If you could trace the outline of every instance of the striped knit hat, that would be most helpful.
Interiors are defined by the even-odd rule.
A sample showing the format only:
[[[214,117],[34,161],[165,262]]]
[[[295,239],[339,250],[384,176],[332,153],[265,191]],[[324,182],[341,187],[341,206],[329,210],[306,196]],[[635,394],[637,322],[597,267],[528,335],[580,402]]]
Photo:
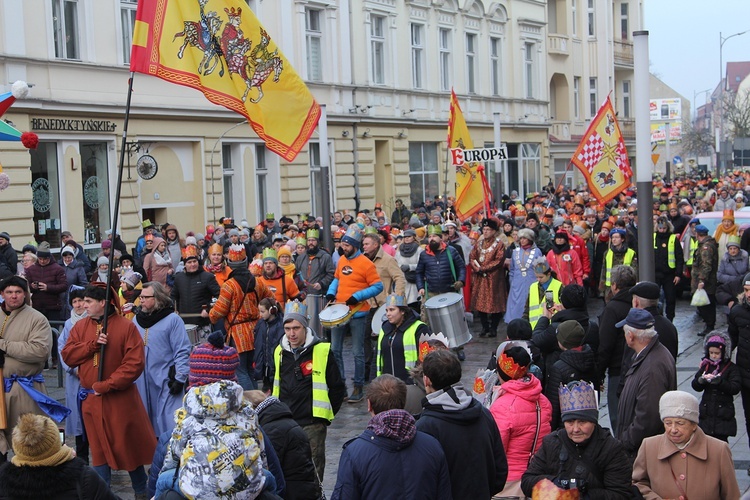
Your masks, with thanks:
[[[189,359],[189,387],[201,386],[222,380],[238,381],[235,372],[239,365],[239,357],[236,349],[230,346],[225,346],[223,332],[215,331],[209,335],[207,342],[194,348]]]

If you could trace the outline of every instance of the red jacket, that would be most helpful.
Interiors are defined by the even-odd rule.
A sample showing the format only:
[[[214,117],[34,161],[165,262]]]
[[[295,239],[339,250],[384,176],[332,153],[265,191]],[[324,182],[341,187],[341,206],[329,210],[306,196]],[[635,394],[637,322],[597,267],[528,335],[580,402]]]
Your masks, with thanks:
[[[582,286],[583,268],[578,254],[572,248],[557,255],[553,249],[549,251],[546,257],[550,266],[551,270],[555,272],[558,280],[565,286],[574,283]]]
[[[583,274],[587,275],[591,275],[591,267],[590,260],[586,244],[583,239],[576,235],[568,232],[569,236],[569,242],[571,249],[575,250],[579,257],[583,270]]]

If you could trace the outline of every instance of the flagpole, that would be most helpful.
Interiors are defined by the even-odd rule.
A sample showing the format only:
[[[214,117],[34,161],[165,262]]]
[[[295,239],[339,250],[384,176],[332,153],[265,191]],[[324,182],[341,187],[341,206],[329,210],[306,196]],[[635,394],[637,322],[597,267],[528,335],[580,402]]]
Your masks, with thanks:
[[[128,82],[128,88],[122,136],[120,156],[118,168],[118,176],[113,214],[112,219],[111,232],[113,245],[117,235],[117,225],[122,186],[128,127],[133,87],[134,72],[131,70]],[[105,310],[102,325],[102,333],[107,335],[110,301],[112,299],[111,286],[111,279],[114,268],[114,260],[115,254],[114,250],[110,252],[109,259],[109,270],[106,281],[105,302]],[[103,376],[104,359],[106,344],[101,344],[100,349],[99,358],[98,381],[101,381]]]
[[[320,157],[320,172],[322,180],[322,213],[320,214],[323,219],[323,225],[320,229],[322,239],[323,247],[329,249],[333,252],[334,247],[332,238],[331,227],[330,195],[329,162],[328,134],[327,127],[327,109],[325,104],[321,104],[321,116],[318,122],[319,149]]]

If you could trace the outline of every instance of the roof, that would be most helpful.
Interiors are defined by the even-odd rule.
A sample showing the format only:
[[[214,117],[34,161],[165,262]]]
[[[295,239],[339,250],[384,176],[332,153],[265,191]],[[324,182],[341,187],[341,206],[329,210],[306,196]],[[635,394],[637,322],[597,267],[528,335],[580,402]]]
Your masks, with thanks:
[[[740,84],[750,73],[750,61],[743,61],[741,62],[727,62],[726,67],[726,89],[736,93],[738,91]]]

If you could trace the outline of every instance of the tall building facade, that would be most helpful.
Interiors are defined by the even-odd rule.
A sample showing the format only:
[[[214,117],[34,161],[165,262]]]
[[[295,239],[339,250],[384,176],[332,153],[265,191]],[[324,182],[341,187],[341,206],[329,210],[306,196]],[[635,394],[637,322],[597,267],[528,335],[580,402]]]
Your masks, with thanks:
[[[626,132],[631,111],[632,47],[629,34],[640,25],[642,0],[510,0],[499,2],[472,0],[246,0],[248,4],[326,110],[332,209],[371,209],[377,201],[388,211],[397,198],[414,202],[454,191],[453,167],[449,166],[446,145],[450,90],[456,91],[476,147],[494,144],[494,122],[500,122],[500,140],[508,146],[509,160],[487,167],[489,181],[496,195],[515,189],[522,193],[541,190],[566,164],[594,109],[611,89]],[[305,150],[291,164],[268,152],[242,118],[208,102],[199,92],[136,73],[127,141],[122,141],[132,31],[137,0],[4,0],[0,5],[0,73],[6,83],[22,79],[32,85],[30,97],[18,102],[3,116],[20,129],[37,132],[41,146],[30,154],[17,144],[0,142],[0,161],[11,178],[12,186],[0,194],[0,226],[22,241],[33,239],[59,246],[60,232],[69,229],[80,242],[95,248],[111,224],[120,152],[125,149],[119,226],[126,242],[134,243],[144,218],[158,223],[171,222],[184,229],[199,229],[225,215],[255,223],[268,212],[277,214],[322,213],[320,138],[316,132]],[[156,159],[159,170],[151,180],[139,179],[135,166],[146,153]],[[196,49],[187,48],[188,57],[200,56]]]

